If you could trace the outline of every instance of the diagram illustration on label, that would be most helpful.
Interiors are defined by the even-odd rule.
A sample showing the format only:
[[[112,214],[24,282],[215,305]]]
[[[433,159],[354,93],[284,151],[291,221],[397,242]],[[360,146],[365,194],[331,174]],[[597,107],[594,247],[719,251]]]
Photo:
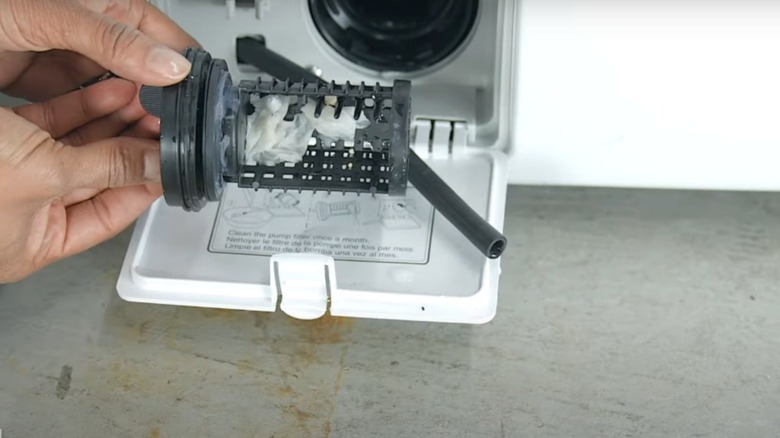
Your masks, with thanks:
[[[257,191],[230,185],[224,193],[215,222],[209,248],[211,252],[269,256],[281,253],[315,253],[330,256],[337,260],[370,261],[423,264],[427,263],[434,215],[433,207],[414,189],[410,188],[405,197],[390,197],[386,195],[367,196],[347,193],[301,192]]]
[[[274,196],[263,199],[261,205],[256,205],[256,192],[249,190],[240,190],[241,194],[245,197],[245,204],[236,206],[231,206],[221,212],[222,218],[232,227],[239,229],[255,229],[263,226],[275,219],[280,218],[303,217],[306,213],[300,210],[297,206],[300,202],[298,198],[294,195],[286,193],[279,193]]]

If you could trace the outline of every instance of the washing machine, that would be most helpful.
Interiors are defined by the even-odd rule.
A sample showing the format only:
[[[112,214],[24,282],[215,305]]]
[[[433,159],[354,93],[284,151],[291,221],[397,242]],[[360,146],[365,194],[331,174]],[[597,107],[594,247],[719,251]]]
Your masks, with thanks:
[[[351,317],[483,324],[495,317],[502,260],[485,257],[411,185],[404,196],[256,190],[227,186],[221,200],[193,214],[159,201],[137,223],[117,287],[120,295],[130,301],[262,311],[281,311],[295,318],[312,319],[326,315]],[[398,79],[412,81],[411,147],[469,206],[498,230],[503,227],[512,105],[512,77],[519,16],[516,2],[497,0],[442,0],[365,2],[350,0],[235,1],[185,0],[152,2],[194,36],[214,57],[226,60],[235,82],[268,77],[269,65],[238,50],[249,40],[326,80],[389,84]]]
[[[390,84],[395,78],[412,81],[412,149],[478,213],[500,230],[503,225],[508,184],[701,189],[778,190],[780,175],[774,168],[780,144],[780,80],[780,61],[772,55],[780,44],[780,5],[765,1],[681,2],[618,2],[607,0],[389,0],[378,2],[351,0],[158,0],[152,2],[193,35],[212,55],[226,60],[233,77],[250,81],[269,73],[240,54],[240,41],[253,41],[327,80]],[[333,316],[479,324],[491,321],[497,310],[502,259],[486,259],[413,188],[402,199],[318,193],[277,193],[228,187],[221,201],[193,215],[158,201],[136,226],[118,284],[119,294],[129,301],[280,312],[304,319]]]

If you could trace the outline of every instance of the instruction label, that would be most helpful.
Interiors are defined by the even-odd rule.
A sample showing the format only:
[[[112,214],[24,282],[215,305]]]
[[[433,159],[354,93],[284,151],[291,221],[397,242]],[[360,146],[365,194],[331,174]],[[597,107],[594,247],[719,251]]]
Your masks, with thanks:
[[[428,259],[433,221],[433,208],[417,191],[410,187],[405,197],[395,197],[334,193],[290,192],[244,189],[231,184],[226,189],[220,204],[209,246],[209,251],[221,253],[261,255],[268,256],[283,253],[315,253],[342,260],[424,264]]]

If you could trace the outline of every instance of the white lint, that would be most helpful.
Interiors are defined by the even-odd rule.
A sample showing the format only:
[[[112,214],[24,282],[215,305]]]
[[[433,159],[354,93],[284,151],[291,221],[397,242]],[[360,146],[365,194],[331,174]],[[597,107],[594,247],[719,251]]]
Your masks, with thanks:
[[[246,150],[247,161],[270,166],[285,162],[295,163],[300,162],[307,149],[310,140],[315,130],[318,132],[323,144],[327,148],[334,142],[341,140],[354,140],[357,129],[364,129],[371,124],[362,112],[358,120],[353,119],[354,107],[343,107],[341,117],[334,119],[335,107],[330,105],[324,105],[319,118],[314,116],[316,105],[313,101],[301,107],[301,113],[295,115],[292,121],[284,121],[290,102],[289,97],[273,95],[260,98],[254,95],[249,99],[255,110],[247,119]]]
[[[297,163],[302,159],[314,130],[305,118],[298,114],[292,121],[284,121],[289,105],[289,97],[272,95],[260,98],[253,95],[250,101],[255,108],[254,113],[247,118],[246,152],[247,159],[256,163],[270,166],[285,162]]]

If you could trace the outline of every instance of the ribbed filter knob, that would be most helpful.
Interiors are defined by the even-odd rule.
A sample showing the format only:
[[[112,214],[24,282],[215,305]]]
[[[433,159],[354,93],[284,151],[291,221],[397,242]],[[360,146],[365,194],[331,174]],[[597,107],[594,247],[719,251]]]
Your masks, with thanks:
[[[162,98],[163,88],[155,86],[142,86],[139,95],[140,102],[142,106],[146,111],[146,112],[155,117],[160,118],[162,113]]]

